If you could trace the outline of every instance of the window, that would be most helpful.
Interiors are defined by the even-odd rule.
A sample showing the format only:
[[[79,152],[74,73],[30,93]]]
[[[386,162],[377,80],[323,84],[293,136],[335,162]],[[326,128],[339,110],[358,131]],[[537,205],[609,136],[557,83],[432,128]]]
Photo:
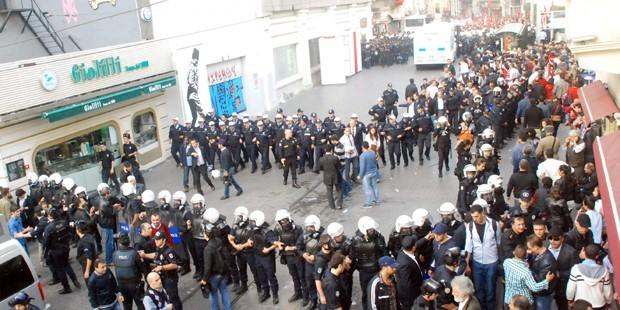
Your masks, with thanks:
[[[134,135],[134,142],[139,149],[146,147],[155,143],[158,141],[157,132],[157,126],[155,120],[155,116],[153,112],[148,111],[134,116],[132,123],[132,127]]]
[[[296,51],[296,44],[292,44],[273,49],[274,59],[275,74],[276,82],[292,76],[298,73]]]
[[[405,26],[408,27],[419,27],[424,26],[424,18],[421,18],[417,19],[406,19],[405,22]]]
[[[26,174],[24,164],[24,160],[20,159],[7,164],[6,163],[6,167],[9,179],[10,182],[26,176]]]
[[[38,150],[35,156],[35,163],[38,174],[57,172],[64,176],[86,170],[98,166],[97,154],[100,149],[99,142],[104,141],[108,150],[115,152],[115,157],[119,158],[119,146],[116,128],[109,126],[105,126],[98,129],[79,135],[65,138],[63,142]]]
[[[34,280],[32,273],[23,257],[19,255],[5,262],[0,265],[0,300],[4,300],[9,297],[33,284]]]

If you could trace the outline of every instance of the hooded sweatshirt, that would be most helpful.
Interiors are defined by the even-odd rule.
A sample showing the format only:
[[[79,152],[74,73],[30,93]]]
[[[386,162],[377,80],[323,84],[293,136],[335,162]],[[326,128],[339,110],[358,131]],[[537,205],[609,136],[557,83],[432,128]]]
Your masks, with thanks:
[[[593,308],[599,308],[611,303],[613,295],[609,273],[605,267],[590,259],[586,259],[582,263],[572,267],[566,292],[568,300],[575,300],[582,299],[591,303]]]

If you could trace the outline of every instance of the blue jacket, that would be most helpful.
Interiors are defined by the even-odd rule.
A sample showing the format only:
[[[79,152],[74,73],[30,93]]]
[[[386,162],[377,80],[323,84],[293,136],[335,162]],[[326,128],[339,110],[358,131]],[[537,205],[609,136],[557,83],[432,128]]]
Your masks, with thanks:
[[[370,150],[368,150],[363,152],[361,156],[359,158],[359,176],[363,177],[367,174],[373,173],[377,173],[377,165],[376,156],[374,152]]]

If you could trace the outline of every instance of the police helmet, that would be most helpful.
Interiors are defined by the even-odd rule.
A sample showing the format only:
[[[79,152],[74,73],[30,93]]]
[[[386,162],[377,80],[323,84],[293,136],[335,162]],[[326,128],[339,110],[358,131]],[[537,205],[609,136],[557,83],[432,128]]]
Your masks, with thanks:
[[[476,192],[479,199],[480,198],[482,197],[482,195],[493,193],[493,188],[490,186],[492,185],[484,184],[480,184],[477,188]]]
[[[27,175],[27,179],[29,183],[34,183],[38,181],[38,177],[36,173],[32,172],[29,172]]]
[[[483,199],[479,198],[478,198],[471,204],[474,205],[478,205],[485,209],[489,206],[487,201]]]
[[[413,226],[413,221],[411,217],[407,215],[401,215],[396,219],[395,224],[395,230],[396,232],[400,232],[401,230],[401,228],[405,228],[409,227],[409,228]]]
[[[373,229],[377,230],[377,224],[374,219],[368,216],[362,216],[358,221],[358,228],[361,233],[365,235],[367,235],[368,234],[368,230]]]
[[[196,193],[198,194],[195,194],[191,197],[190,202],[193,204],[200,204],[200,205],[204,204],[204,199],[203,195]]]
[[[315,215],[310,215],[306,217],[304,221],[304,227],[313,226],[316,232],[317,231],[320,229],[320,219]]]
[[[333,222],[329,224],[326,229],[326,233],[332,238],[334,238],[343,234],[344,233],[344,229],[343,225],[337,222]]]
[[[105,192],[109,190],[109,185],[106,183],[100,183],[97,187],[97,191],[99,194],[103,194]]]
[[[149,190],[145,190],[141,195],[141,199],[144,204],[155,201],[155,195],[153,191]]]
[[[477,173],[477,171],[476,167],[472,164],[468,164],[464,167],[463,172],[464,173],[462,174],[467,175],[468,172]]]
[[[478,95],[474,96],[473,100],[476,101],[481,101],[482,99],[482,97]]]
[[[488,184],[493,188],[499,188],[503,186],[503,179],[501,176],[497,175],[493,175],[489,176],[487,183]]]
[[[440,116],[437,120],[438,123],[441,124],[447,124],[448,122],[448,121],[447,117],[443,116]]]
[[[82,187],[83,186],[79,186],[77,187],[76,187],[74,191],[74,195],[77,196],[82,193],[85,194],[87,193],[86,188]]]
[[[497,86],[493,88],[493,92],[500,92],[503,90],[499,87]]]
[[[241,218],[241,221],[245,221],[248,219],[249,211],[245,206],[238,206],[234,211],[234,216],[237,218]]]
[[[413,211],[412,216],[411,216],[413,223],[413,225],[418,227],[423,225],[427,219],[430,220],[430,214],[427,209],[419,208]]]
[[[185,204],[187,198],[185,193],[182,191],[177,191],[172,195],[173,200],[179,200],[183,206],[184,203]]]
[[[62,180],[62,187],[66,189],[67,190],[69,190],[75,186],[75,183],[73,179],[68,177]]]
[[[454,247],[447,249],[443,257],[443,261],[446,265],[451,266],[458,265],[461,257],[461,251],[459,247]]]
[[[280,209],[276,211],[275,217],[275,221],[278,222],[286,218],[287,219],[290,221],[292,221],[290,214],[287,209]]]
[[[220,170],[216,169],[213,169],[211,172],[211,176],[215,179],[216,179],[220,178],[221,174]]]
[[[249,221],[254,221],[256,226],[262,226],[265,222],[265,216],[263,212],[259,210],[256,210],[251,213],[250,212],[249,218],[248,216]]]
[[[136,190],[134,186],[132,184],[128,183],[123,183],[125,184],[122,184],[120,189],[123,196],[128,196],[134,194],[136,194]]]
[[[214,208],[208,208],[204,213],[202,218],[210,223],[215,224],[218,220],[220,216],[220,214],[218,210]]]
[[[494,137],[495,136],[495,132],[494,130],[490,128],[485,128],[487,129],[484,129],[481,135],[482,137],[486,139],[490,139]]]
[[[165,203],[170,203],[172,197],[170,192],[167,190],[163,190],[158,193],[158,199],[162,200],[163,199]]]
[[[483,152],[492,151],[494,150],[493,146],[489,145],[491,144],[486,143],[484,144],[480,147],[480,151]]]
[[[441,283],[431,278],[429,278],[423,283],[422,288],[422,294],[425,295],[429,295],[438,294],[442,291],[442,287]]]
[[[62,178],[60,174],[58,173],[52,173],[49,178],[51,182],[55,183],[56,184],[61,184]]]
[[[38,177],[38,181],[39,183],[48,182],[49,178],[47,175],[41,175]]]
[[[471,113],[471,112],[466,111],[468,112],[464,112],[462,116],[462,120],[465,121],[471,121],[473,117]]]
[[[438,212],[441,215],[446,215],[453,214],[456,212],[456,208],[453,203],[449,202],[445,202],[439,207]]]

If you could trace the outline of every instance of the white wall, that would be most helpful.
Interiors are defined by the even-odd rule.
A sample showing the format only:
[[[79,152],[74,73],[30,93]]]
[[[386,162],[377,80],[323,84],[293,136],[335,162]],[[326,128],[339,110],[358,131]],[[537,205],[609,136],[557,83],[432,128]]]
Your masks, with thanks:
[[[567,0],[566,13],[567,21],[566,30],[567,38],[577,37],[589,35],[597,35],[597,42],[620,41],[620,32],[616,26],[620,9],[620,1],[616,0],[596,0],[594,3],[590,0]]]

